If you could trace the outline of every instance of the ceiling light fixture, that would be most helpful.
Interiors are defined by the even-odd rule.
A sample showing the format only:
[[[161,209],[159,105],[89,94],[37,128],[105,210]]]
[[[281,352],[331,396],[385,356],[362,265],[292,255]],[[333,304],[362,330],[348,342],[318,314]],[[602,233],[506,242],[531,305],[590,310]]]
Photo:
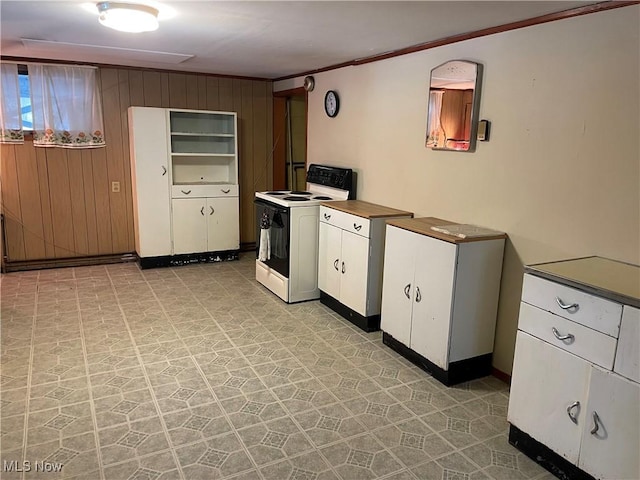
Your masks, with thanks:
[[[158,10],[152,7],[140,4],[112,2],[101,2],[96,5],[99,13],[99,22],[104,26],[125,32],[136,33],[151,31],[158,29]]]

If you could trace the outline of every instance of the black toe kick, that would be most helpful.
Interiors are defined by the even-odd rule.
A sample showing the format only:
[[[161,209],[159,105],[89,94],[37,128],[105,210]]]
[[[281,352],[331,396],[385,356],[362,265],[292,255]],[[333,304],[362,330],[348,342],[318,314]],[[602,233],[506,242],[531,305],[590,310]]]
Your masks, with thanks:
[[[331,296],[320,290],[320,302],[325,305],[361,329],[367,332],[371,332],[380,330],[380,314],[366,317],[346,306]]]
[[[443,369],[413,350],[397,340],[392,336],[383,331],[383,343],[424,370],[432,375],[435,379],[448,386],[455,385],[470,380],[487,376],[491,374],[492,370],[491,359],[492,361],[492,354],[487,354],[450,363],[448,371]]]
[[[213,263],[225,261],[239,260],[239,250],[231,250],[229,251],[209,252],[152,257],[139,257],[140,268],[144,269],[185,265],[197,263]]]
[[[522,452],[527,456],[561,480],[596,480],[592,476],[580,469],[575,465],[571,463],[564,458],[513,425],[510,425],[509,434],[509,443]]]

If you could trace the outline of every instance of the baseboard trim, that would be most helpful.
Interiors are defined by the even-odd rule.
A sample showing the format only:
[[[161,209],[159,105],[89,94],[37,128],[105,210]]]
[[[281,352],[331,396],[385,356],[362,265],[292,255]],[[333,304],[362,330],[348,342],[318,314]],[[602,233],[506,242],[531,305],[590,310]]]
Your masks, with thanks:
[[[491,374],[495,377],[509,385],[511,384],[511,375],[504,372],[492,366],[492,370]]]
[[[97,265],[134,262],[138,259],[135,253],[127,253],[123,254],[80,257],[76,257],[53,259],[32,260],[20,261],[5,261],[3,273],[22,271],[70,267],[93,266]]]
[[[379,331],[380,327],[380,321],[381,317],[379,314],[366,317],[348,307],[330,295],[320,290],[320,302],[331,309],[356,326],[367,332]]]

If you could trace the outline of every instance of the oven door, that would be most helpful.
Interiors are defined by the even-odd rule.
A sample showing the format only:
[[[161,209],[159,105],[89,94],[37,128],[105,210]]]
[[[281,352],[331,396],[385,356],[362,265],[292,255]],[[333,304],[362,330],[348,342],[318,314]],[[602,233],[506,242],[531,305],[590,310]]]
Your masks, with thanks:
[[[286,278],[289,278],[290,266],[290,213],[289,208],[277,205],[261,199],[255,199],[256,225],[257,230],[256,239],[256,258]]]

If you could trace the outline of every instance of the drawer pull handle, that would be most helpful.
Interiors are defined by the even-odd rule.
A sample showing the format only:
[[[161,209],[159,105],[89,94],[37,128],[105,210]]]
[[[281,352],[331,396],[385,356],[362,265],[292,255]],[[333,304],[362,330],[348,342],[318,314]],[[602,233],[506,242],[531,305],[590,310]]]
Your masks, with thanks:
[[[185,191],[186,190],[181,190],[182,193],[186,195],[190,194],[191,192],[191,190]]]
[[[225,194],[228,194],[230,191],[230,189],[221,189],[221,192]]]
[[[324,214],[324,219],[327,220],[328,220],[332,217],[330,216],[332,215],[324,213],[323,216]]]
[[[410,295],[409,292],[411,285],[412,284],[407,284],[404,288],[404,293],[407,298],[410,299]]]
[[[354,222],[354,228],[356,231],[360,231],[362,227],[362,225],[356,225]]]
[[[593,414],[593,418],[594,426],[590,431],[590,432],[592,435],[596,435],[599,430],[599,426],[600,420],[598,414],[594,410]]]
[[[575,337],[571,334],[569,333],[565,335],[561,335],[558,330],[554,327],[552,327],[552,331],[554,335],[558,340],[565,341],[573,341]]]
[[[577,425],[578,423],[577,416],[577,412],[575,416],[573,413],[574,408],[578,413],[579,411],[580,403],[579,401],[575,401],[575,402],[569,405],[566,410],[569,417],[573,423]]]
[[[336,271],[339,271],[338,265],[339,259],[336,259],[334,262],[334,267]]]
[[[419,287],[416,286],[416,297],[415,301],[418,303],[421,302],[422,296],[421,298],[421,293]]]
[[[556,297],[556,301],[559,307],[564,310],[576,309],[576,311],[579,307],[579,304],[575,303],[569,304],[568,305],[563,303],[561,299],[558,297]]]

